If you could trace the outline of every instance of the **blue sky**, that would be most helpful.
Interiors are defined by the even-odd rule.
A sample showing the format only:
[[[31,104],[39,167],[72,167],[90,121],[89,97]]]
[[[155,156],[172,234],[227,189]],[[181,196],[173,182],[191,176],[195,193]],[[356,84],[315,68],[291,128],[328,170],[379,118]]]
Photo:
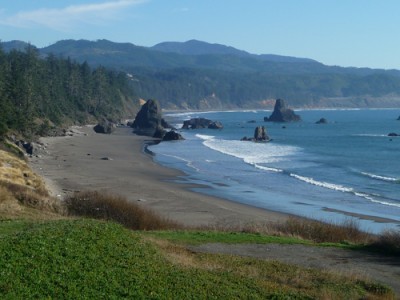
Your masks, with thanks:
[[[105,39],[117,42],[128,42],[143,46],[150,46],[163,41],[183,41],[194,39],[228,45],[257,54],[276,54],[311,58],[328,65],[333,65],[393,69],[400,69],[400,39],[397,33],[400,29],[400,1],[396,0],[78,0],[0,0],[0,37],[1,41],[18,40],[27,41],[39,47],[44,47],[62,39],[86,39],[90,40]]]

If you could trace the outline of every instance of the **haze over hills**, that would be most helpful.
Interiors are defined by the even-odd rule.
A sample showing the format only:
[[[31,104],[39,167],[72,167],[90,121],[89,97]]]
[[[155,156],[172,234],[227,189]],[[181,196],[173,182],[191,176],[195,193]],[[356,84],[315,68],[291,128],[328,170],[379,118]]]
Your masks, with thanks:
[[[178,42],[164,42],[151,47],[143,47],[128,43],[116,43],[106,40],[89,41],[85,40],[64,40],[39,50],[43,57],[50,55],[68,57],[81,63],[85,61],[94,66],[100,65],[132,74],[132,83],[138,96],[145,98],[156,98],[167,108],[209,109],[253,107],[263,107],[270,105],[275,98],[285,98],[292,106],[309,107],[400,107],[400,71],[363,68],[347,68],[335,66],[327,66],[312,59],[291,57],[267,54],[263,55],[256,55],[224,45],[214,44],[193,40],[182,43]],[[21,42],[1,43],[7,52],[14,46],[21,50]]]

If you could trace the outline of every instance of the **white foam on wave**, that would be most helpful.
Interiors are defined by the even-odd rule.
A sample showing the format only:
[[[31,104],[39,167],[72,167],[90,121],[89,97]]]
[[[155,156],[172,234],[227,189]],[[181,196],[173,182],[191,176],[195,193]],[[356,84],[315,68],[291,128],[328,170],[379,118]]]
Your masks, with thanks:
[[[372,134],[367,133],[365,134],[354,134],[351,136],[366,137],[388,137],[387,134],[376,134],[370,133]]]
[[[261,143],[256,143],[232,140],[226,140],[220,139],[208,138],[203,141],[204,146],[219,152],[225,154],[242,159],[246,163],[254,165],[259,164],[274,163],[287,160],[289,156],[292,156],[300,151],[298,147],[278,145],[269,143],[265,144]]]
[[[302,176],[295,174],[291,173],[290,176],[310,184],[321,187],[342,192],[353,192],[353,189],[341,185],[330,183],[327,182],[314,180],[313,178]]]
[[[369,199],[371,202],[385,205],[389,206],[398,207],[400,208],[400,204],[396,203],[392,203],[390,202],[377,200],[373,199]]]
[[[215,136],[204,135],[200,134],[196,134],[195,136],[203,140],[210,140],[215,138]]]
[[[253,165],[258,169],[272,172],[280,173],[285,172],[281,169],[275,168],[263,166],[256,164]]]
[[[400,207],[400,203],[396,203],[385,201],[375,199],[372,195],[355,191],[351,188],[336,184],[334,184],[326,182],[314,180],[313,178],[306,177],[291,173],[290,176],[310,184],[321,187],[341,192],[350,193],[354,194],[356,196],[361,197],[373,203],[375,203],[383,205],[396,207]]]
[[[384,176],[374,174],[366,172],[361,172],[362,175],[375,179],[383,181],[394,182],[399,182],[400,180],[399,178],[396,178]]]
[[[395,207],[399,207],[400,209],[400,203],[387,202],[387,201],[378,200],[374,198],[370,195],[363,193],[358,193],[358,192],[354,194],[360,197],[362,197],[372,202],[373,203],[381,204],[383,205]]]

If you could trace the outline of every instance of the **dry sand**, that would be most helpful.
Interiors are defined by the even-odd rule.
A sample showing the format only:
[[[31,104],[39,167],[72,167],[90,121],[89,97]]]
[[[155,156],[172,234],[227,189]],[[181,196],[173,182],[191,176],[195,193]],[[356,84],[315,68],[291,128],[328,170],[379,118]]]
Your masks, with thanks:
[[[143,152],[145,142],[152,142],[151,138],[131,134],[131,128],[118,128],[112,135],[96,134],[91,126],[75,127],[72,131],[73,136],[42,138],[42,142],[46,147],[45,153],[31,159],[31,165],[35,171],[44,177],[48,187],[55,196],[62,198],[75,191],[93,190],[104,191],[125,196],[131,201],[137,202],[173,220],[189,226],[208,225],[243,225],[258,223],[284,221],[290,215],[261,209],[190,191],[191,183],[177,183],[173,181],[179,177],[180,181],[185,180],[184,174],[179,171],[161,166],[155,163],[150,155]]]

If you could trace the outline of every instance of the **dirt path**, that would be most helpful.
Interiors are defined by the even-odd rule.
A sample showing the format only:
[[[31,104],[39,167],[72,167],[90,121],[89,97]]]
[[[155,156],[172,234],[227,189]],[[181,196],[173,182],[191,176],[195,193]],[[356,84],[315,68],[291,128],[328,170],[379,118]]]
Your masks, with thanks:
[[[306,267],[331,270],[344,274],[358,274],[385,284],[391,287],[394,291],[397,297],[396,299],[400,299],[400,259],[395,257],[384,257],[370,253],[333,248],[327,248],[299,245],[258,244],[237,244],[233,245],[229,244],[212,243],[198,246],[190,246],[190,250],[197,252],[210,253],[219,253],[251,257],[269,260],[276,260]]]

